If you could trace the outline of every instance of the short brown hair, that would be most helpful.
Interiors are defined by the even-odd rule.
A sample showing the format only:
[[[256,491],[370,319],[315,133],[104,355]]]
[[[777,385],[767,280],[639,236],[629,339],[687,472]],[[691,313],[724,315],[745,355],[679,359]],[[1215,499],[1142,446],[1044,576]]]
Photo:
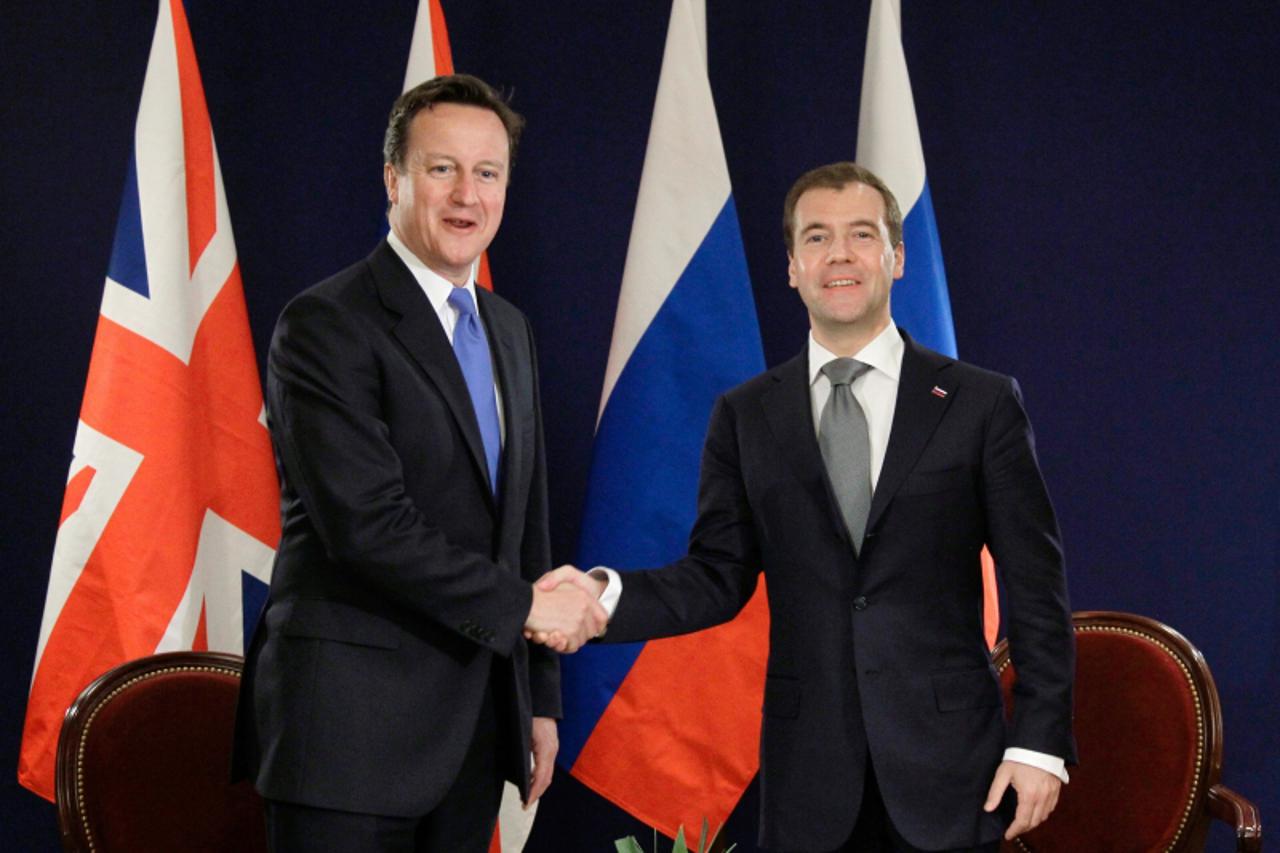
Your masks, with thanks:
[[[518,142],[525,123],[524,118],[512,109],[503,95],[479,78],[465,74],[455,74],[435,77],[403,93],[393,104],[384,138],[383,153],[385,162],[390,164],[399,172],[403,173],[410,126],[415,116],[423,109],[429,109],[437,103],[455,103],[488,109],[498,116],[505,128],[509,141],[508,171],[513,166]]]
[[[820,166],[805,173],[793,185],[785,198],[783,219],[784,241],[789,255],[794,251],[795,208],[801,195],[810,189],[819,188],[841,190],[853,183],[860,183],[871,187],[879,192],[884,200],[886,224],[892,246],[896,247],[902,242],[903,230],[903,218],[898,202],[889,188],[878,176],[856,163],[845,161]]]

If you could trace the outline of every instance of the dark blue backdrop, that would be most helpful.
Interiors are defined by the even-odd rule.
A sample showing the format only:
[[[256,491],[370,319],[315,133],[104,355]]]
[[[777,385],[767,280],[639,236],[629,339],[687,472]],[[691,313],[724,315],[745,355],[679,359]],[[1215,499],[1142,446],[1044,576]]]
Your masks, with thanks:
[[[1175,625],[1206,653],[1224,697],[1227,783],[1254,798],[1273,821],[1280,812],[1280,753],[1273,709],[1280,704],[1280,458],[1273,426],[1280,417],[1276,296],[1280,90],[1272,68],[1280,47],[1280,8],[1272,2],[1007,4],[905,0],[906,46],[963,357],[1020,377],[1067,542],[1073,606],[1138,611]],[[55,529],[155,13],[153,2],[61,2],[6,11],[0,37],[4,287],[0,291],[4,404],[0,549],[7,581],[0,690],[0,817],[9,849],[56,850],[53,809],[15,785],[16,752]],[[511,89],[530,124],[492,262],[498,289],[525,309],[539,334],[552,480],[556,560],[573,559],[593,425],[665,34],[668,0],[625,3],[444,0],[457,66]],[[188,11],[216,134],[258,352],[263,353],[275,316],[291,294],[366,253],[380,236],[380,140],[386,112],[402,81],[415,1],[313,4],[188,0]],[[802,306],[786,286],[778,216],[785,188],[805,168],[854,154],[867,2],[709,2],[710,67],[769,364],[799,351],[806,327]],[[549,795],[530,850],[603,850],[635,824],[563,777]],[[742,851],[753,850],[749,817],[729,828]]]

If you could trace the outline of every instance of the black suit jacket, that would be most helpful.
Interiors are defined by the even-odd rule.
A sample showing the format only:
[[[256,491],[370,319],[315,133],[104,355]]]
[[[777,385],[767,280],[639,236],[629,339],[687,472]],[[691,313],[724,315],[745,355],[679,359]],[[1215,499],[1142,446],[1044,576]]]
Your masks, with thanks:
[[[277,325],[268,360],[268,416],[282,482],[283,530],[266,607],[247,655],[237,733],[237,763],[266,797],[332,809],[400,816],[422,815],[445,795],[462,762],[490,679],[499,711],[504,775],[527,789],[531,715],[561,715],[556,656],[525,641],[520,633],[531,604],[531,582],[549,568],[543,440],[532,336],[526,319],[505,300],[480,289],[477,297],[502,395],[505,430],[498,497],[490,492],[477,420],[455,355],[428,298],[385,241],[367,259],[300,294],[286,307]]]
[[[624,641],[696,630],[729,619],[748,601],[760,572],[766,576],[771,618],[761,749],[761,844],[773,850],[833,849],[847,840],[856,818],[869,753],[894,826],[915,846],[936,850],[996,840],[1005,821],[980,809],[1006,746],[1028,748],[1074,760],[1071,720],[1074,651],[1057,524],[1035,458],[1032,435],[1015,381],[921,348],[903,334],[906,345],[890,439],[871,507],[862,554],[855,556],[827,478],[813,423],[806,352],[722,395],[714,408],[703,453],[698,513],[687,556],[669,567],[628,575],[606,639]],[[1015,716],[1006,730],[999,687],[984,640],[980,551],[988,542],[1002,577],[1009,638],[1019,677]]]

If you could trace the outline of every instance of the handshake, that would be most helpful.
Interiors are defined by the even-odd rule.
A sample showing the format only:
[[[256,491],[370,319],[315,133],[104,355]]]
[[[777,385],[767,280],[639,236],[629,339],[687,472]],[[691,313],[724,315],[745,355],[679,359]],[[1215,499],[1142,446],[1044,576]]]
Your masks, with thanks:
[[[562,653],[574,653],[589,640],[603,635],[610,616],[598,601],[607,586],[605,581],[591,576],[570,565],[564,565],[544,575],[533,585],[533,602],[524,626],[523,637]]]

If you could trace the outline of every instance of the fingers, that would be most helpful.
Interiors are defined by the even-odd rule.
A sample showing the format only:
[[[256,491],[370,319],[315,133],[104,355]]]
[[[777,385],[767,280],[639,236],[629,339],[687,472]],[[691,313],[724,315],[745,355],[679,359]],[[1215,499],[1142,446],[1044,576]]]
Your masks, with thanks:
[[[575,582],[577,576],[583,574],[576,567],[566,564],[544,574],[537,582],[537,587],[545,591],[551,591],[562,583],[569,582]]]
[[[1056,806],[1061,791],[1061,780],[1053,774],[1031,765],[1005,761],[999,767],[984,809],[991,811],[1008,786],[1012,784],[1017,796],[1017,807],[1014,818],[1004,836],[1008,841],[1035,828],[1048,818]],[[999,795],[993,799],[999,785]]]
[[[571,653],[602,632],[607,624],[608,615],[596,599],[575,582],[560,584],[549,590],[542,589],[540,581],[533,589],[533,601],[524,628],[525,637],[536,642],[543,642],[558,652]],[[565,574],[563,570],[570,567],[562,567],[558,572]]]
[[[983,807],[984,811],[991,812],[997,808],[1009,784],[1011,776],[1011,771],[1008,767],[1006,762],[1002,762],[998,767]]]
[[[557,725],[554,719],[536,716],[533,720],[532,739],[533,762],[528,796],[523,806],[527,809],[533,806],[550,785],[554,771],[554,761],[559,747]]]

